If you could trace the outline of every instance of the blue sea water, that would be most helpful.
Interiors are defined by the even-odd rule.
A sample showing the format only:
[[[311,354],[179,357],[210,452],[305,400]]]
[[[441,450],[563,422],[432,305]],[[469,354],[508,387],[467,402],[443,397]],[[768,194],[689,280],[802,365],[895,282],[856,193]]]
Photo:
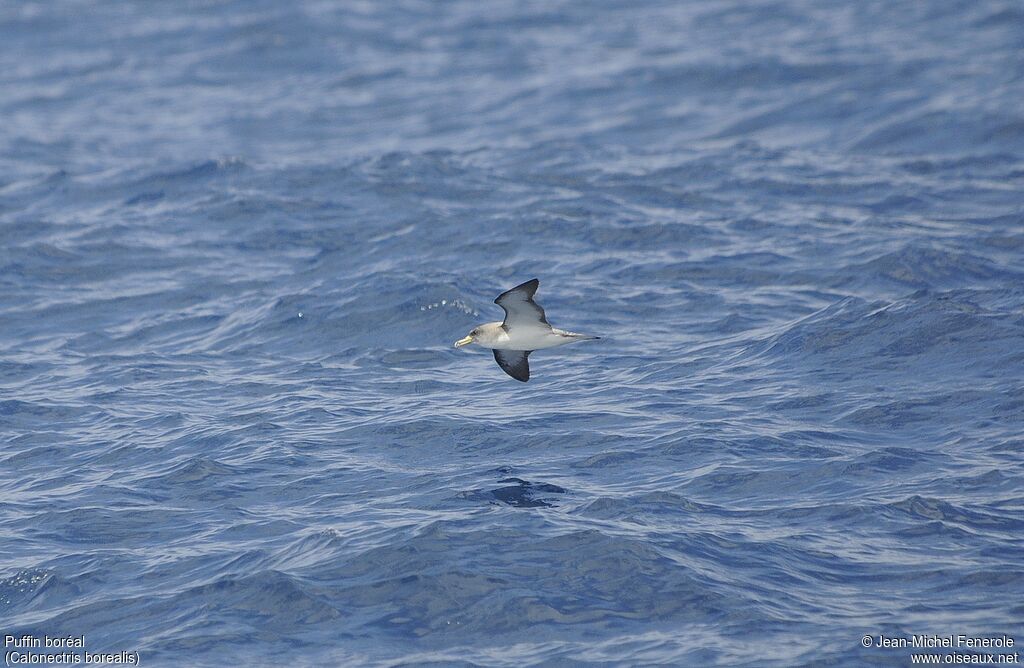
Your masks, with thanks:
[[[908,665],[910,650],[861,647],[864,634],[1009,636],[1024,645],[1024,15],[1017,0],[711,0],[704,2],[339,2],[59,0],[0,4],[0,635],[83,637],[88,652],[136,652],[144,666],[300,665]],[[495,295],[534,276],[552,324],[604,338],[532,355],[529,384],[507,378],[486,350],[451,346],[477,323],[501,318]]]

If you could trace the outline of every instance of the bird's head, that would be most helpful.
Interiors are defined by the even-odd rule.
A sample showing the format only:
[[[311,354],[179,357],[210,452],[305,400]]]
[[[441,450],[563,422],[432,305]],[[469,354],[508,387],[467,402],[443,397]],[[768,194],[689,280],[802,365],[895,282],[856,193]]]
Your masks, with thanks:
[[[467,336],[455,342],[454,345],[457,348],[474,343],[477,339],[480,334],[479,327],[478,327],[471,330]]]
[[[501,322],[493,322],[479,325],[469,332],[467,336],[455,342],[455,347],[458,348],[469,344],[474,343],[488,347],[497,341],[500,341],[504,332]]]

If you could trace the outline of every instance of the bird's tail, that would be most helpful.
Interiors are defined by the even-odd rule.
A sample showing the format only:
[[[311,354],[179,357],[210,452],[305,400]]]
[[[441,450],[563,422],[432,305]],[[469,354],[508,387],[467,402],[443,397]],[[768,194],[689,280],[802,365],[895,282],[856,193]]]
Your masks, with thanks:
[[[565,335],[571,338],[578,340],[597,340],[602,337],[590,335],[572,332],[565,332]]]

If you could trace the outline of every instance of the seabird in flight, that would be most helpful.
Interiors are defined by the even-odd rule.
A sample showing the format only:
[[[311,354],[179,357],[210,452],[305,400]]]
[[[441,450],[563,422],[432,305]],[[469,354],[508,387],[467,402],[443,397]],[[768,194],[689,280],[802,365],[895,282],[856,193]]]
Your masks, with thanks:
[[[454,343],[457,348],[473,343],[492,349],[496,362],[510,377],[523,382],[529,381],[528,355],[535,350],[554,347],[584,340],[599,339],[599,337],[576,333],[553,328],[547,321],[544,310],[533,299],[539,285],[539,279],[533,278],[501,294],[495,301],[505,312],[504,322],[493,322],[476,326],[466,337]]]

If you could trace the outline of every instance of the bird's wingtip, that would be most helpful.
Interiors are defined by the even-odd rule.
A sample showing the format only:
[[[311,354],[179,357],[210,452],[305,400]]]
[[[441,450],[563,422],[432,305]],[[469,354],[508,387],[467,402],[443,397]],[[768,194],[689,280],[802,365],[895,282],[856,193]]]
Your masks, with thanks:
[[[494,301],[494,303],[501,305],[503,300],[515,293],[525,292],[528,300],[532,300],[533,296],[536,292],[539,286],[539,278],[533,278],[518,285],[500,294]]]
[[[526,289],[535,292],[539,286],[539,279],[536,277],[524,282],[515,288],[512,289],[516,290],[521,289]]]

